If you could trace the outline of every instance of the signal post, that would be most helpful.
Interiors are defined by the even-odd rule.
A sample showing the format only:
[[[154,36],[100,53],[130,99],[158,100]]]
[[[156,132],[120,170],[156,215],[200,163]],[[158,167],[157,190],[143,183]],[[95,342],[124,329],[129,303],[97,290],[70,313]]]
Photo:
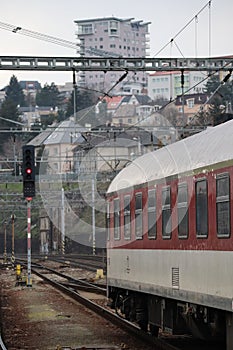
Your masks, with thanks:
[[[22,167],[23,181],[23,192],[24,196],[27,201],[27,286],[30,287],[32,286],[31,271],[31,203],[32,199],[35,195],[35,151],[33,145],[24,145],[23,148],[23,163]]]

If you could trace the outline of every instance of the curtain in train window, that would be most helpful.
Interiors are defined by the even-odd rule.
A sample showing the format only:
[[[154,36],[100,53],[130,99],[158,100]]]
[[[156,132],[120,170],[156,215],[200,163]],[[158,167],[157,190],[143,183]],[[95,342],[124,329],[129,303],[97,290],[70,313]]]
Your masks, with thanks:
[[[126,239],[130,239],[131,237],[131,222],[130,205],[130,196],[128,195],[124,197],[124,238]]]
[[[162,189],[162,234],[163,238],[171,238],[172,225],[171,222],[171,199],[170,186],[167,187]]]
[[[148,237],[151,238],[156,238],[156,193],[155,189],[148,191]]]
[[[230,233],[230,193],[229,174],[225,173],[217,176],[216,181],[216,208],[217,230],[217,235],[223,237],[229,237]]]
[[[207,183],[206,179],[195,182],[197,183],[196,184],[196,192],[195,190],[196,198],[196,227],[197,235],[200,236],[204,236],[206,237],[208,233],[208,200],[207,187]]]
[[[142,193],[137,193],[135,196],[135,232],[136,238],[142,238]]]
[[[182,183],[178,185],[177,205],[178,215],[178,232],[179,238],[187,238],[188,236],[188,194],[187,183]]]
[[[117,198],[118,199],[114,199],[114,239],[120,239],[120,212],[119,199]]]

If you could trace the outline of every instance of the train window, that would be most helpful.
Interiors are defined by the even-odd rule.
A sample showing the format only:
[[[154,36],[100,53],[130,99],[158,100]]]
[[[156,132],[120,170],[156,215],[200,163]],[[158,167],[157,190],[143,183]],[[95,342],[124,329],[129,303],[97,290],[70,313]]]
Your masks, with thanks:
[[[197,236],[202,237],[206,237],[208,233],[208,200],[207,187],[207,183],[206,179],[201,179],[203,180],[198,180],[195,185],[196,205],[196,224]]]
[[[187,238],[188,236],[188,192],[187,183],[182,183],[178,185],[177,203],[178,217],[178,234],[179,238]]]
[[[223,174],[219,174],[216,179],[216,205],[217,227],[217,233],[218,237],[229,237],[230,233],[230,189],[229,174],[225,173]]]
[[[131,224],[130,207],[130,196],[128,195],[124,197],[124,238],[126,239],[130,239],[131,237]]]
[[[111,203],[107,202],[106,215],[106,220],[107,236],[107,240],[111,239],[110,238],[110,204]]]
[[[137,193],[135,196],[135,233],[137,239],[142,238],[142,193]]]
[[[148,191],[148,238],[156,238],[156,193],[155,189]]]
[[[114,238],[115,240],[120,239],[120,213],[119,198],[115,198],[117,199],[114,199]]]
[[[162,234],[163,238],[171,238],[171,232],[172,228],[171,221],[171,197],[170,186],[167,187],[162,189]]]

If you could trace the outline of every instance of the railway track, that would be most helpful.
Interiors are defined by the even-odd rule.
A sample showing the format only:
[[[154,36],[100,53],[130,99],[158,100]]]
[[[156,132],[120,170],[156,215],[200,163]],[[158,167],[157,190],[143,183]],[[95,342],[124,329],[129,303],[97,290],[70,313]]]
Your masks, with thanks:
[[[37,261],[51,261],[56,262],[68,267],[81,268],[94,272],[98,269],[103,269],[104,272],[106,272],[106,256],[90,255],[66,255],[62,256],[46,255],[33,255],[32,259],[34,262]],[[25,262],[27,258],[27,257],[22,255],[18,257],[17,256],[17,261],[20,262]]]
[[[139,327],[132,323],[120,317],[112,311],[100,305],[94,301],[90,295],[88,298],[82,295],[82,291],[96,294],[101,293],[106,295],[106,289],[95,285],[95,284],[87,282],[82,280],[78,280],[50,268],[44,267],[38,265],[32,267],[32,272],[45,281],[60,291],[86,307],[102,317],[103,317],[115,325],[137,338],[144,341],[148,346],[148,344],[153,345],[156,350],[180,350],[173,345],[167,343],[161,339],[155,338],[141,331]],[[59,276],[59,277],[72,282],[70,283],[65,282],[56,280],[53,276]]]
[[[191,344],[192,340],[188,337],[176,336],[173,337],[165,334],[160,334],[159,338],[155,338],[150,335],[143,332],[134,324],[125,320],[104,305],[107,305],[103,298],[98,298],[97,293],[105,297],[107,293],[104,281],[97,281],[101,283],[90,282],[90,278],[85,278],[86,274],[81,272],[83,278],[75,278],[79,269],[71,268],[70,264],[61,264],[58,262],[57,267],[54,261],[51,264],[54,268],[49,267],[50,263],[48,260],[41,263],[33,261],[32,264],[32,273],[36,275],[60,291],[92,311],[111,322],[113,324],[132,335],[137,339],[144,342],[148,346],[153,345],[153,349],[170,350],[193,350],[200,349],[209,350],[220,349],[212,345],[212,347],[206,347],[201,344]],[[22,259],[20,264],[23,264]],[[87,274],[92,276],[94,274]]]
[[[215,349],[219,350],[219,344],[209,344],[198,340],[194,340],[191,336],[184,335],[176,336],[162,334],[158,339],[140,330],[138,326],[122,318],[111,310],[111,311],[105,307],[101,306],[94,301],[89,293],[88,298],[82,295],[82,292],[87,292],[97,294],[107,295],[106,286],[102,285],[100,286],[81,279],[77,279],[61,272],[42,265],[42,270],[39,263],[36,265],[39,266],[39,272],[34,266],[32,269],[33,273],[44,279],[53,286],[93,311],[99,315],[105,318],[122,329],[133,335],[137,338],[144,341],[147,344],[153,345],[156,350],[181,350],[179,349],[188,350],[215,350]],[[53,275],[55,275],[65,280],[66,281],[55,281]],[[48,273],[51,274],[48,278]]]
[[[1,336],[0,334],[0,349],[3,350],[7,350],[7,349]]]

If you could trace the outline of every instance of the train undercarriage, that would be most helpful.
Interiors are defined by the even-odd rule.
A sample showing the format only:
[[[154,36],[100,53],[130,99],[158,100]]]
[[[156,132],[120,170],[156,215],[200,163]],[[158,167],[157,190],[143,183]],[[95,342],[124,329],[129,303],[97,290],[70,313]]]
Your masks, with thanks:
[[[111,287],[109,289],[109,298],[111,301],[111,307],[115,309],[119,316],[123,317],[132,322],[136,322],[142,330],[149,333],[154,336],[158,336],[159,332],[165,332],[174,335],[191,335],[198,339],[224,342],[226,345],[226,350],[233,350],[233,313],[229,313],[225,311],[199,305],[147,294]]]

